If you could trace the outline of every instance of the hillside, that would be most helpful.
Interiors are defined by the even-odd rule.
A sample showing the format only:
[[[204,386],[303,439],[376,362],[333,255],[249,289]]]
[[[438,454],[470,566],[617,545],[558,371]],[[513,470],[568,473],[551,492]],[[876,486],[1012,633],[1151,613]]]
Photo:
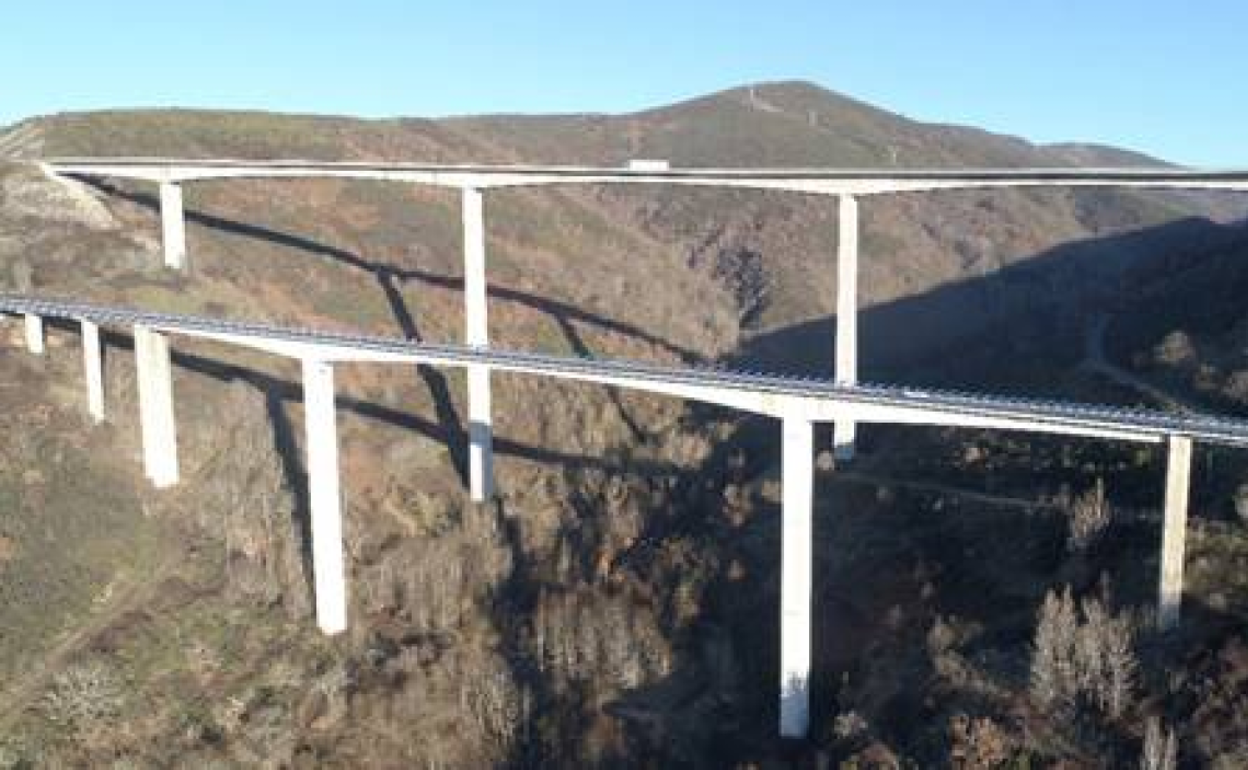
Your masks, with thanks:
[[[783,83],[729,91],[685,103],[626,116],[531,116],[370,122],[300,116],[158,112],[55,116],[40,128],[45,155],[143,155],[511,161],[618,165],[633,157],[666,157],[679,166],[907,166],[926,167],[1047,166],[1142,157],[1042,147],[968,128],[921,124],[802,83]],[[636,320],[653,319],[676,328],[673,343],[711,355],[736,347],[736,319],[696,319],[665,291],[637,303],[590,296],[589,286],[543,260],[571,253],[589,274],[617,276],[622,290],[646,283],[648,260],[657,257],[713,285],[693,287],[709,313],[730,313],[746,322],[747,331],[774,329],[832,314],[835,220],[829,201],[816,197],[767,193],[609,188],[597,192],[578,189],[551,194],[499,193],[491,221],[491,266],[500,282],[521,277],[547,296],[590,311],[602,301],[637,310]],[[1112,191],[1043,191],[894,196],[865,201],[862,291],[867,304],[888,303],[962,280],[977,278],[1072,242],[1104,238],[1194,214],[1223,219],[1244,213],[1221,197],[1217,206],[1173,196],[1144,196]],[[416,190],[417,207],[375,185],[313,187],[346,208],[363,208],[375,219],[363,234],[341,229],[355,239],[344,248],[400,270],[422,260],[427,273],[454,271],[452,201],[431,205],[439,194]],[[907,320],[906,327],[926,332],[905,354],[927,349],[964,330],[947,328],[944,311]],[[290,234],[294,213],[277,210],[246,222]],[[1121,259],[1108,254],[1081,269],[1121,270]],[[880,359],[889,364],[903,355],[897,344],[878,344]],[[340,227],[340,216],[320,217],[325,236]],[[967,313],[993,314],[981,298]],[[205,214],[218,202],[203,185]],[[423,215],[446,222],[437,236]],[[221,200],[221,218],[231,219],[230,201]],[[898,342],[888,329],[877,332],[888,343]],[[648,301],[669,302],[668,308],[645,307]],[[321,237],[323,245],[342,248],[332,237]],[[429,254],[396,253],[421,248]]]
[[[1104,570],[1129,608],[1150,601],[1153,518],[1130,519],[1095,557],[1063,550],[1069,498],[1103,477],[1116,505],[1149,510],[1158,458],[1128,449],[936,431],[864,431],[864,457],[846,473],[819,473],[817,733],[806,747],[781,747],[773,740],[778,459],[774,424],[652,397],[498,374],[494,393],[501,500],[472,507],[463,490],[464,383],[447,371],[342,367],[340,407],[353,622],[345,639],[322,640],[308,622],[298,372],[289,363],[182,341],[175,382],[186,482],[166,493],[148,491],[138,470],[128,340],[111,340],[109,424],[92,430],[82,416],[73,335],[54,330],[47,360],[31,360],[11,324],[3,341],[5,435],[39,438],[0,446],[0,629],[0,683],[0,767],[131,761],[132,765],[302,766],[704,766],[895,755],[926,766],[948,763],[976,730],[1012,758],[1091,760],[1105,746],[1135,759],[1142,721],[1049,722],[1028,704],[1026,667],[1037,608],[1056,584],[1092,592]],[[28,120],[1,138],[0,287],[20,291],[454,342],[462,332],[458,199],[450,192],[402,185],[328,181],[203,183],[187,186],[189,275],[160,270],[152,188],[47,179],[21,156],[122,155],[620,164],[633,157],[669,158],[675,166],[1040,166],[1153,161],[1110,148],[1036,145],[970,128],[920,123],[801,82],[750,86],[635,114],[389,120],[172,110],[66,114]],[[487,197],[491,337],[499,346],[661,361],[728,360],[798,371],[828,372],[834,295],[835,204],[817,196],[673,189],[576,189],[493,191]],[[1222,253],[1241,236],[1242,199],[1105,191],[996,192],[893,196],[863,201],[864,376],[1109,400],[1137,399],[1079,371],[1082,333],[1139,275]],[[1025,543],[1020,559],[984,559],[981,541]],[[1130,716],[1143,718],[1162,689],[1150,677]],[[1229,459],[1209,489],[1223,496],[1241,467]],[[1171,663],[1188,647],[1152,649]],[[1223,611],[1241,611],[1238,587]]]

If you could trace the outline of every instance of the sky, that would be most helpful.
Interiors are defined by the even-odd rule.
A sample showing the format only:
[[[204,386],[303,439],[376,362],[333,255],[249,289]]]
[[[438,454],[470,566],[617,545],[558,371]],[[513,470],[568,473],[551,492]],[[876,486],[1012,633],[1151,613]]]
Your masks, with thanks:
[[[1172,161],[1201,166],[1248,168],[1248,3],[1241,0],[764,0],[516,0],[408,0],[198,0],[7,2],[0,13],[0,124],[58,111],[143,106],[246,108],[368,116],[430,116],[487,112],[632,111],[757,81],[804,79],[920,120],[963,123],[1041,141],[1095,141],[1141,150]]]

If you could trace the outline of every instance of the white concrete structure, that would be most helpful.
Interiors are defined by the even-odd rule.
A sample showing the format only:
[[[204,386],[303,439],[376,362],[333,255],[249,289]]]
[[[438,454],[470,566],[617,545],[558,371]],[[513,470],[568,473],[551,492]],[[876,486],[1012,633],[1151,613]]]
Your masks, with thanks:
[[[179,474],[174,406],[172,391],[172,375],[169,343],[165,334],[137,324],[134,328],[134,346],[140,414],[140,424],[145,471],[150,481],[158,488],[166,488],[178,482]]]
[[[486,261],[483,194],[478,188],[464,188],[462,194],[466,343],[470,346],[486,348],[489,344],[488,325],[488,290],[486,280]],[[471,497],[476,502],[485,501],[493,495],[493,449],[490,380],[490,369],[485,366],[469,366],[467,370],[469,413],[469,485]]]
[[[838,233],[835,366],[834,380],[839,384],[851,386],[857,384],[857,324],[858,318],[857,295],[858,268],[859,214],[856,199],[850,195],[842,195],[839,200]],[[846,418],[834,423],[834,453],[837,459],[846,460],[853,458],[856,426],[852,419]]]
[[[1116,187],[1142,189],[1188,189],[1248,191],[1248,170],[1212,170],[1138,167],[1116,168],[853,169],[831,168],[616,168],[569,166],[306,161],[293,159],[273,160],[149,158],[59,158],[40,161],[52,173],[86,176],[127,178],[157,182],[182,182],[217,179],[347,178],[423,184],[457,188],[481,188],[582,184],[648,184],[776,190],[828,195],[867,195],[959,189],[984,189],[1022,187]]]
[[[103,359],[98,325],[90,321],[80,321],[83,351],[84,374],[87,390],[88,413],[96,424],[103,422],[105,415],[105,408],[103,384]]]
[[[779,731],[783,737],[804,737],[809,729],[809,688],[811,637],[813,534],[812,520],[813,498],[813,424],[799,417],[787,417],[782,420],[782,499],[780,593],[780,699]]]
[[[160,207],[164,261],[167,267],[179,270],[185,268],[186,254],[185,225],[182,188],[180,184],[169,182],[160,182]]]
[[[1179,621],[1182,594],[1192,449],[1191,438],[1177,436],[1169,439],[1164,504],[1164,516],[1159,587],[1158,624],[1161,629],[1173,628]]]
[[[48,317],[134,327],[145,469],[157,487],[177,482],[178,473],[167,333],[214,340],[302,360],[307,428],[307,453],[318,623],[329,634],[346,628],[346,587],[332,364],[336,362],[443,365],[487,372],[502,371],[610,385],[694,400],[769,415],[782,421],[782,456],[780,729],[785,736],[803,736],[809,725],[812,590],[813,424],[852,418],[855,422],[996,429],[1170,445],[1160,599],[1162,623],[1175,620],[1182,587],[1182,550],[1192,442],[1196,440],[1248,449],[1248,422],[1226,418],[956,394],[913,388],[871,387],[724,371],[677,368],[630,362],[589,360],[495,350],[480,346],[434,345],[388,338],[335,333],[0,295],[0,312],[37,319]],[[484,281],[471,294],[484,298]],[[483,398],[488,415],[488,387]]]
[[[476,502],[484,502],[494,495],[493,436],[491,418],[491,404],[490,371],[488,367],[474,366],[467,369],[467,378],[469,402],[469,487],[471,499]]]
[[[345,569],[343,552],[341,498],[333,364],[305,357],[302,363],[306,432],[306,462],[309,486],[316,614],[318,625],[325,634],[337,634],[347,629],[347,602]]]
[[[346,593],[332,365],[336,361],[439,364],[466,368],[468,388],[469,486],[472,500],[485,501],[494,494],[490,376],[496,370],[564,378],[637,389],[771,415],[783,424],[783,507],[781,573],[781,734],[795,738],[808,732],[811,608],[813,424],[833,422],[835,453],[840,460],[852,458],[858,423],[939,425],[1012,430],[1169,444],[1158,619],[1164,627],[1177,621],[1182,585],[1183,547],[1192,439],[1248,446],[1248,427],[1225,421],[1202,421],[1001,399],[978,399],[920,390],[861,388],[858,383],[858,196],[941,190],[1028,187],[1104,187],[1248,191],[1248,171],[1206,171],[1166,168],[1063,168],[951,170],[913,169],[672,169],[665,161],[634,160],[624,169],[519,165],[155,159],[48,159],[42,167],[57,174],[130,178],[159,183],[165,264],[179,270],[187,264],[182,184],[197,180],[240,178],[351,178],[434,185],[462,189],[466,349],[349,337],[95,308],[92,322],[144,321],[134,327],[146,469],[157,487],[175,483],[178,475],[168,344],[163,331],[239,344],[303,360],[318,623],[329,634],[346,628]],[[839,197],[835,361],[834,383],[801,383],[775,378],[666,369],[653,366],[580,361],[489,350],[483,192],[491,188],[567,184],[654,184],[786,191]],[[90,412],[97,421],[103,417],[102,385],[98,385],[98,329],[83,323]],[[5,302],[8,312],[27,312],[26,341],[32,352],[43,352],[42,312],[57,316],[57,306],[18,299]]]
[[[38,355],[43,355],[45,351],[45,334],[43,321],[42,317],[36,315],[26,314],[24,318],[24,335],[27,348],[31,353]]]

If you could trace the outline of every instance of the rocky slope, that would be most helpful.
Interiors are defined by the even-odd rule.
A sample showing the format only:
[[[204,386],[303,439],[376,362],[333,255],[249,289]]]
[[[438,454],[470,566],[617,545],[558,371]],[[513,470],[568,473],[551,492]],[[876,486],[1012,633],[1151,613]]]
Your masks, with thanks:
[[[773,741],[776,579],[778,489],[774,425],[647,396],[498,375],[495,396],[500,501],[472,507],[462,491],[464,387],[454,373],[343,367],[340,403],[353,624],[345,639],[322,640],[307,621],[298,375],[288,364],[200,343],[180,343],[176,385],[186,482],[165,494],[147,491],[137,471],[128,340],[111,339],[109,425],[90,430],[80,413],[73,335],[54,330],[48,360],[30,362],[12,328],[3,353],[9,435],[39,435],[39,444],[5,442],[0,491],[0,580],[15,600],[0,602],[0,627],[29,630],[0,638],[0,692],[11,697],[0,717],[0,764],[55,764],[361,766],[714,765],[773,761],[791,750]],[[1157,458],[1098,448],[940,432],[868,431],[858,476],[820,473],[816,731],[802,758],[907,756],[923,765],[946,761],[976,735],[1014,757],[1090,757],[1110,739],[1134,752],[1142,735],[1127,722],[1068,734],[1025,709],[1027,645],[1044,590],[1060,581],[1090,591],[1105,568],[1134,607],[1147,603],[1149,525],[1122,526],[1122,544],[1096,558],[1063,552],[1063,500],[1105,474],[1116,503],[1147,508]],[[152,189],[137,185],[67,183],[15,162],[0,166],[0,279],[7,289],[442,341],[461,335],[458,200],[449,192],[394,185],[326,181],[201,183],[187,187],[190,274],[160,271]],[[492,339],[507,347],[669,361],[741,359],[789,370],[828,371],[836,214],[825,198],[764,193],[619,189],[492,192],[487,200]],[[1236,237],[1234,200],[1085,191],[912,194],[864,201],[863,287],[865,375],[1131,400],[1076,371],[1082,321],[1101,310],[1132,275],[1220,249]],[[19,126],[48,156],[109,154],[618,164],[631,157],[667,157],[676,165],[1031,166],[1116,160],[1113,150],[1040,146],[971,129],[918,123],[802,83],[754,85],[638,114],[369,121],[322,117],[175,111],[68,114]],[[976,533],[988,530],[1004,542],[1028,542],[1022,562],[984,559]],[[100,545],[89,556],[48,546],[59,538]],[[81,485],[48,484],[81,464]],[[144,547],[118,548],[119,529]]]

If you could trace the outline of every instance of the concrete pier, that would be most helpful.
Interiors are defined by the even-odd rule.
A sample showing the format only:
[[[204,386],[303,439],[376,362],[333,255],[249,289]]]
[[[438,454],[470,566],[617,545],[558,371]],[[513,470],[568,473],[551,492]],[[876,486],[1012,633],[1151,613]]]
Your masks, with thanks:
[[[43,355],[45,351],[45,336],[43,320],[41,316],[30,314],[24,314],[24,323],[25,340],[28,351],[37,355]]]
[[[813,440],[813,424],[805,419],[785,418],[782,423],[782,532],[780,618],[780,705],[779,726],[781,737],[804,738],[809,730],[809,686],[811,639],[812,584]]]
[[[464,292],[465,296],[466,342],[470,346],[488,347],[488,304],[485,271],[486,256],[485,249],[483,198],[481,189],[463,188]],[[472,365],[467,368],[469,407],[469,483],[472,500],[482,502],[493,496],[493,459],[490,372],[487,366]]]
[[[331,363],[305,359],[302,363],[306,433],[306,460],[309,486],[316,614],[319,627],[326,634],[338,634],[347,628],[346,580],[343,547],[340,476],[336,419],[334,373]]]
[[[89,321],[80,321],[84,362],[84,373],[87,391],[87,403],[89,416],[97,424],[103,422],[105,415],[105,408],[103,382],[103,362],[99,328],[97,324]]]
[[[469,399],[469,485],[472,500],[478,502],[487,500],[494,495],[490,375],[489,369],[484,367],[470,367],[467,372]]]
[[[186,259],[186,250],[183,193],[180,184],[164,182],[160,184],[160,207],[164,260],[166,266],[173,269],[184,270]]]
[[[835,361],[835,380],[838,384],[853,385],[857,383],[857,324],[858,310],[857,301],[859,218],[857,201],[852,195],[840,195],[839,200]],[[853,458],[857,424],[852,419],[841,419],[834,423],[834,454],[837,459],[846,460]]]
[[[1158,624],[1161,629],[1173,628],[1179,621],[1182,594],[1186,535],[1189,495],[1192,446],[1190,438],[1174,436],[1169,439],[1164,506],[1164,514],[1159,591]]]
[[[143,326],[135,326],[134,331],[134,349],[137,373],[141,431],[145,471],[150,481],[159,489],[177,484],[179,473],[170,353],[167,336]]]

